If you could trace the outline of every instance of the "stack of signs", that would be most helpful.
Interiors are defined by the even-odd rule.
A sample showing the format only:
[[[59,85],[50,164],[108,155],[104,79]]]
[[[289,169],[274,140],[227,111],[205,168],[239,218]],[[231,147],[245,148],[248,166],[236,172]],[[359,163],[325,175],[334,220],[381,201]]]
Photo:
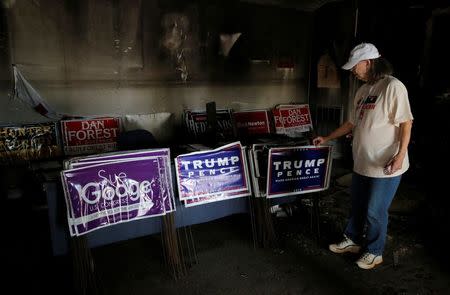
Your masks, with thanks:
[[[307,140],[297,140],[293,142],[283,142],[285,143],[276,142],[258,143],[252,145],[251,149],[248,150],[249,168],[255,197],[266,197],[267,170],[268,164],[269,152],[270,148],[277,147],[297,145],[307,145]]]
[[[269,117],[269,111],[265,110],[255,110],[251,111],[234,112],[233,115],[236,131],[237,136],[241,137],[250,136],[257,136],[270,134],[271,132]]]
[[[307,104],[292,104],[288,105],[279,105],[273,109],[273,113],[275,126],[275,132],[278,134],[284,134],[290,137],[301,137],[302,133],[310,131],[313,129],[310,112],[309,105]]]
[[[61,172],[63,186],[67,207],[68,222],[71,236],[79,236],[103,227],[134,220],[164,215],[175,210],[170,161],[170,149],[156,149],[110,154],[106,154],[82,158],[76,158],[66,161],[64,165],[66,169]]]
[[[296,146],[292,147],[284,147],[270,148],[267,170],[266,198],[272,198],[300,194],[325,190],[329,187],[331,164],[331,146],[322,146],[318,147],[312,146]]]
[[[102,118],[67,120],[62,120],[61,123],[62,134],[64,145],[64,151],[66,155],[77,155],[97,153],[112,151],[117,150],[117,137],[121,129],[120,119],[112,117],[106,117]]]
[[[13,162],[47,159],[61,156],[62,151],[58,133],[58,125],[54,122],[49,122],[47,123],[40,123],[0,127],[0,163]]]
[[[267,180],[267,170],[268,149],[266,144],[253,144],[251,148],[248,151],[249,167],[252,184],[255,197],[265,197],[266,193],[265,187]]]
[[[207,115],[206,111],[196,111],[184,110],[184,116],[185,124],[189,134],[195,139],[201,138],[207,135],[208,128]],[[217,133],[221,139],[229,139],[233,137],[232,110],[228,109],[225,110],[216,110],[217,129]]]
[[[284,144],[278,143],[273,143],[255,144],[248,150],[249,166],[251,180],[255,197],[265,197],[269,198],[285,196],[328,189],[329,183],[331,164],[330,152],[331,154],[331,147],[325,146],[321,147],[307,146],[307,140],[303,140]]]
[[[200,151],[178,156],[175,162],[179,196],[180,200],[185,203],[186,207],[224,200],[247,196],[251,195],[251,187],[248,180],[246,157],[240,142],[235,142],[216,149],[207,151]]]

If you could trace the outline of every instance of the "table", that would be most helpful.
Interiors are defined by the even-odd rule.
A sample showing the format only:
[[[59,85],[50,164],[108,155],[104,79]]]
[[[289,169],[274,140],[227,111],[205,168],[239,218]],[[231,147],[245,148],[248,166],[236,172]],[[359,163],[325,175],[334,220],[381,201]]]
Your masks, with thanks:
[[[225,217],[234,214],[245,213],[249,211],[248,198],[240,198],[206,204],[187,208],[176,198],[176,212],[174,212],[175,223],[176,227],[180,227],[207,222]],[[57,256],[66,254],[69,250],[69,243],[70,235],[68,231],[66,212],[66,206],[61,186],[57,181],[52,182],[45,182],[44,185],[48,206],[48,213],[53,255]],[[96,230],[85,235],[89,247],[96,247],[130,239],[136,238],[161,232],[161,217],[154,217],[152,218],[142,219],[113,225]]]

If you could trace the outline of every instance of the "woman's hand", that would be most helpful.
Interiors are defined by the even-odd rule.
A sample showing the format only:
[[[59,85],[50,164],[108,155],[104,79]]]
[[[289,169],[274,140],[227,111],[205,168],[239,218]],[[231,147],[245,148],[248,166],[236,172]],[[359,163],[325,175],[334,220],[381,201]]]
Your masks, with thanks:
[[[400,153],[398,154],[397,154],[393,157],[391,159],[385,166],[383,171],[386,175],[390,175],[395,173],[401,169],[405,155]]]
[[[328,140],[328,138],[326,137],[319,136],[313,139],[313,144],[316,146],[321,145],[327,142]]]
[[[351,132],[354,126],[350,121],[347,121],[344,123],[332,132],[326,136],[319,136],[314,138],[313,140],[313,144],[317,146],[318,145],[324,144],[329,141],[338,138]]]

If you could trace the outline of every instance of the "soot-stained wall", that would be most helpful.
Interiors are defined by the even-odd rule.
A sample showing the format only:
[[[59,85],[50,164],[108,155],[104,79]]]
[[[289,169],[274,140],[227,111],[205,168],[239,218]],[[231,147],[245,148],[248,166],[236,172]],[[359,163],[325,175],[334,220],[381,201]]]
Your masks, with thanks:
[[[293,101],[306,102],[307,98],[311,28],[311,14],[300,11],[247,4],[226,5],[219,1],[151,1],[131,0],[65,1],[45,0],[33,1],[17,0],[2,8],[0,62],[2,66],[0,96],[0,119],[2,123],[46,120],[18,100],[11,98],[11,75],[10,64],[15,63],[22,73],[56,111],[73,115],[138,114],[158,112],[172,112],[178,117],[184,108],[203,109],[206,102],[214,100],[219,108],[230,107],[236,109],[272,108],[275,104]],[[230,57],[221,55],[220,36],[233,33],[233,29],[241,32],[242,48],[249,67],[227,67]]]

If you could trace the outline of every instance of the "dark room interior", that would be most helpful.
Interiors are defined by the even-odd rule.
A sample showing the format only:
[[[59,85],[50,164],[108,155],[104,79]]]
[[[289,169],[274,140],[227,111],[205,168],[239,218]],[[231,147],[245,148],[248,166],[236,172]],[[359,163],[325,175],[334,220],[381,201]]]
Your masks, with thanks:
[[[368,1],[364,0],[127,0],[0,0],[0,200],[3,226],[2,251],[5,270],[5,292],[39,294],[321,294],[437,295],[450,293],[450,255],[446,248],[450,210],[446,169],[450,163],[448,151],[450,128],[450,2],[443,0]],[[356,65],[349,71],[342,69],[354,47],[362,43],[374,44],[382,57],[392,63],[394,77],[405,85],[413,120],[408,148],[409,164],[391,204],[382,264],[364,271],[355,264],[359,256],[353,253],[332,254],[328,245],[342,238],[351,210],[352,175],[355,171],[354,136],[335,137],[322,146],[315,144],[316,137],[325,137],[351,118],[356,99],[364,84],[356,78]],[[309,174],[308,164],[320,175],[320,183],[289,188],[281,193],[275,192],[278,168],[291,169],[291,164]],[[293,157],[307,150],[311,152],[303,163],[278,160],[291,149]],[[126,205],[127,210],[139,195],[137,217],[114,204]],[[294,114],[308,123],[286,121]],[[75,181],[77,175],[86,182],[84,187]],[[154,208],[141,215],[142,205]],[[154,175],[151,181],[142,176],[146,173]],[[320,154],[327,158],[323,169]]]

